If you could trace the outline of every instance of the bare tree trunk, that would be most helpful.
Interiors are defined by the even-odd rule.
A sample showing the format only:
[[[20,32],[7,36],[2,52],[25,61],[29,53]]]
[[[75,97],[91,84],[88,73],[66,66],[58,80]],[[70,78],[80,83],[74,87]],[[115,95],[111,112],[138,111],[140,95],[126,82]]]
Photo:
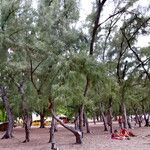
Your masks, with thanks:
[[[102,103],[100,103],[99,108],[100,106],[101,117],[104,124],[104,131],[108,131],[107,124],[107,122],[106,117],[104,113],[104,109]]]
[[[54,128],[54,132],[57,132],[58,130],[57,121],[55,121]]]
[[[145,126],[148,127],[150,126],[149,121],[149,114],[146,114],[144,104],[142,100],[142,104],[141,104],[144,117],[145,122]]]
[[[79,113],[75,114],[74,124],[75,126],[75,130],[79,130],[79,114],[77,114]]]
[[[30,130],[31,118],[29,114],[25,111],[23,115],[24,126],[25,130],[25,140],[22,142],[25,143],[30,141]]]
[[[82,134],[82,138],[83,136],[83,116],[84,110],[84,106],[83,103],[79,109],[79,129]]]
[[[123,119],[122,117],[123,123],[123,127],[127,129],[128,128],[127,123],[128,125],[127,121],[127,118],[126,107],[124,99],[124,97],[122,97],[122,101],[121,105],[122,111],[122,115]]]
[[[129,120],[132,120],[128,117],[130,116],[127,117],[128,128],[132,129],[130,128],[132,128],[131,121]]]
[[[109,100],[109,104],[108,113],[108,117],[107,115],[108,119],[108,124],[110,128],[110,133],[114,132],[113,131],[112,122],[113,115],[112,117],[112,97],[110,97]]]
[[[96,114],[96,118],[97,122],[100,122],[99,118],[99,114],[97,112]]]
[[[93,117],[93,123],[96,124],[96,117],[94,112]]]
[[[76,142],[77,144],[81,144],[82,142],[82,135],[80,131],[76,130],[72,127],[69,126],[65,124],[58,118],[56,116],[53,110],[53,107],[54,103],[50,102],[49,107],[51,113],[55,120],[61,124],[59,125],[61,125],[68,130],[74,134],[76,138]]]
[[[29,110],[25,94],[24,85],[24,81],[21,81],[18,87],[19,92],[21,96],[22,102],[21,106],[22,110],[23,117],[22,117],[24,122],[25,132],[25,141],[24,139],[23,143],[31,141],[30,140],[30,130],[31,118],[29,114]]]
[[[5,133],[2,138],[2,139],[6,139],[14,137],[12,136],[14,121],[14,119],[11,107],[9,101],[8,97],[7,96],[5,88],[1,86],[0,89],[0,94],[2,98],[5,108],[8,118],[8,127]]]
[[[137,110],[133,110],[135,111],[136,122],[137,121],[139,125],[139,127],[142,127],[142,121],[140,116],[138,115]]]
[[[49,143],[55,143],[54,137],[55,127],[55,120],[53,116],[52,119],[50,130],[50,136]]]
[[[108,131],[107,124],[106,117],[103,112],[101,112],[104,125],[104,131]]]
[[[145,120],[145,126],[148,127],[150,126],[150,121],[149,123],[150,117],[150,115],[148,113],[146,116],[146,113],[144,118]]]
[[[85,111],[83,114],[84,116],[86,128],[87,133],[91,133],[90,130],[88,119]]]
[[[45,117],[44,113],[40,113],[40,128],[45,128],[45,126],[44,121],[45,123],[44,117]]]

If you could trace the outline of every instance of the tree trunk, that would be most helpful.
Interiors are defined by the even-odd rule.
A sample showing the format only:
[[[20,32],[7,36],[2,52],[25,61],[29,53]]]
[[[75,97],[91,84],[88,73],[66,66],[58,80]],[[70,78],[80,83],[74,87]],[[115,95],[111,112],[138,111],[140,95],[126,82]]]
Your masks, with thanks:
[[[11,107],[9,101],[8,97],[7,96],[6,91],[4,87],[0,87],[0,94],[2,98],[4,105],[8,118],[8,127],[5,133],[2,138],[2,139],[6,139],[14,137],[12,136],[14,121],[14,119]]]
[[[144,113],[145,126],[148,127],[150,126],[149,119],[150,118],[149,114]]]
[[[19,92],[20,92],[22,103],[21,105],[23,117],[22,116],[23,120],[25,129],[25,141],[24,139],[23,143],[31,141],[30,140],[30,130],[31,118],[29,114],[29,110],[27,102],[25,95],[24,86],[24,81],[21,81],[18,87]]]
[[[30,141],[30,130],[31,118],[27,112],[24,112],[23,118],[24,122],[25,134],[25,140],[22,142],[25,143]]]
[[[101,114],[101,118],[103,122],[104,126],[104,131],[108,131],[107,124],[107,122],[104,112],[103,104],[101,102],[99,106],[99,107]]]
[[[79,113],[75,114],[74,124],[75,128],[75,130],[79,130],[79,114],[77,114]]]
[[[56,116],[53,110],[54,105],[53,107],[53,105],[55,104],[51,103],[50,104],[49,108],[50,110],[52,115],[56,121],[60,123],[60,125],[61,125],[68,130],[74,134],[76,138],[76,143],[78,144],[82,144],[82,133],[80,131],[76,130],[72,127],[69,126],[65,124],[58,118]]]
[[[79,109],[79,129],[82,134],[82,138],[83,136],[83,117],[84,109],[84,105],[82,104]]]
[[[109,100],[108,115],[107,117],[109,118],[107,118],[108,124],[110,128],[110,133],[114,132],[113,131],[112,122],[113,115],[112,117],[112,97],[110,97]]]
[[[55,121],[54,128],[54,132],[57,132],[58,130],[57,121]]]
[[[55,127],[55,120],[53,116],[52,119],[50,130],[50,136],[49,143],[55,143],[54,137]]]
[[[137,121],[139,125],[139,127],[142,127],[142,121],[140,116],[138,114],[136,109],[135,111],[135,116]]]
[[[142,127],[142,122],[140,116],[138,118],[139,127]]]
[[[144,114],[145,126],[148,127],[150,126],[149,121],[149,114],[146,114],[144,104],[142,100],[142,106],[141,104],[143,113]]]
[[[101,112],[103,122],[104,126],[104,131],[108,131],[106,118],[104,114],[104,112]]]
[[[122,100],[122,107],[121,105],[122,109],[123,116],[122,114],[123,118],[122,117],[123,120],[123,126],[126,130],[128,128],[127,123],[127,119],[126,106],[124,100]]]
[[[130,116],[127,117],[128,128],[132,129],[130,128],[132,128],[131,121],[129,120],[132,120],[128,117]]]
[[[45,123],[44,125],[45,120],[44,117],[45,117],[44,113],[40,113],[40,128],[45,128]]]
[[[84,116],[86,128],[87,133],[92,133],[90,131],[88,119],[85,111],[83,114]]]
[[[93,117],[93,123],[96,124],[96,117],[94,112]]]
[[[99,114],[97,112],[96,114],[96,118],[97,122],[100,122],[99,118]]]

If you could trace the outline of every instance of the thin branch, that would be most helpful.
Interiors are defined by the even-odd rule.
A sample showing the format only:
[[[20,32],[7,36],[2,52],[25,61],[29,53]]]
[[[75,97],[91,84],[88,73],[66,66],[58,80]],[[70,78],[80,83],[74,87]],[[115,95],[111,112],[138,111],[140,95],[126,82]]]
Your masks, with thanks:
[[[38,91],[38,89],[34,81],[33,76],[33,65],[31,57],[30,59],[30,78],[33,85],[36,90]]]
[[[108,31],[108,35],[107,33],[104,44],[104,45],[103,53],[102,58],[104,62],[105,56],[105,54],[107,41],[111,33],[112,29],[116,23],[117,23],[120,18],[122,14],[120,15],[119,13],[120,17],[119,15],[118,17],[113,23],[113,20],[111,20],[110,26]]]
[[[5,25],[9,18],[10,18],[11,14],[12,14],[19,8],[14,9],[12,5],[12,10],[9,9],[9,12],[6,17],[4,21],[4,22],[1,27],[2,31],[4,31],[4,29]]]
[[[102,25],[102,24],[106,22],[111,18],[121,13],[124,13],[126,9],[125,6],[123,9],[119,11],[112,15],[111,15],[101,23],[98,25],[98,27]]]
[[[34,73],[37,69],[46,59],[44,57],[44,59],[40,61],[36,67],[32,70],[32,73]]]
[[[122,33],[125,38],[128,45],[130,49],[136,57],[139,62],[140,62],[142,67],[146,74],[149,80],[150,80],[150,76],[146,69],[145,68],[143,61],[141,59],[134,49],[132,48],[130,43],[130,39],[128,39],[124,31],[122,29]]]

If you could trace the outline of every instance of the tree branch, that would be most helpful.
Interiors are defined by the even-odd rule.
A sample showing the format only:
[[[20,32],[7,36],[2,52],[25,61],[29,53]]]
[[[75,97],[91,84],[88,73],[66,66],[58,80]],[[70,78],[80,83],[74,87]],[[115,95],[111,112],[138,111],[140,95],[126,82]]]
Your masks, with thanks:
[[[90,44],[90,50],[89,54],[92,55],[93,55],[94,48],[94,44],[97,33],[97,29],[99,28],[99,21],[101,12],[104,5],[107,0],[103,0],[102,3],[100,0],[97,5],[97,9],[96,16],[93,29],[92,34],[92,38]]]
[[[130,49],[136,57],[139,62],[140,62],[142,67],[146,74],[149,80],[150,80],[150,76],[146,69],[145,70],[145,66],[144,63],[136,52],[131,46],[130,41],[131,37],[129,40],[127,37],[124,31],[122,29],[122,33],[125,38],[128,45]]]

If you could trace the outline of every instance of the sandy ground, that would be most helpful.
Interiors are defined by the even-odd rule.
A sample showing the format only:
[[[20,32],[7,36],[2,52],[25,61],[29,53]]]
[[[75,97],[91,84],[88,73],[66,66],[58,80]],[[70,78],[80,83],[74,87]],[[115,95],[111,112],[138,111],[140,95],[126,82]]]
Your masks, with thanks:
[[[65,129],[59,126],[59,130],[56,134],[56,144],[59,149],[60,150],[150,150],[150,127],[145,127],[132,129],[132,132],[138,136],[134,137],[129,140],[121,140],[123,141],[117,140],[113,140],[110,138],[110,134],[108,132],[104,132],[102,124],[97,124],[95,125],[91,124],[91,134],[84,134],[83,143],[84,144],[79,145],[75,144],[75,138],[73,134],[69,132]],[[10,139],[2,140],[0,140],[0,150],[49,150],[51,149],[51,145],[52,144],[48,143],[49,137],[49,129],[47,128],[42,129],[36,128],[32,128],[31,131],[31,141],[28,143],[21,143],[24,139],[24,129],[22,128],[15,128],[14,131],[14,138]],[[0,132],[0,136],[1,138],[4,133],[5,132]]]

